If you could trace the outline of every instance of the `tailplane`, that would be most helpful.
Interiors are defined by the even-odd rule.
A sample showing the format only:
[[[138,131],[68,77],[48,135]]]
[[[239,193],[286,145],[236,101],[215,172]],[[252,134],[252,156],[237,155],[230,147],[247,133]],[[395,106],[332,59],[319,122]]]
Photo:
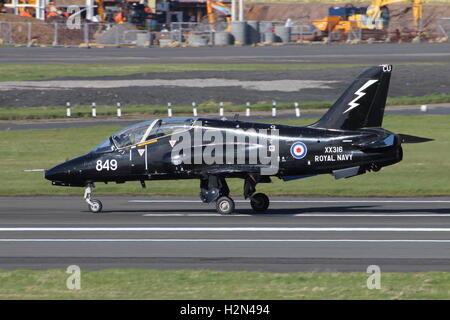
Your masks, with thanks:
[[[312,127],[342,130],[354,130],[366,127],[381,127],[384,114],[390,79],[392,69],[392,65],[380,65],[368,69],[361,74],[356,79],[325,114],[320,120],[312,125]]]
[[[400,141],[402,144],[411,143],[421,143],[425,142],[434,141],[434,139],[427,138],[415,136],[404,134],[397,134],[398,138],[399,136]]]

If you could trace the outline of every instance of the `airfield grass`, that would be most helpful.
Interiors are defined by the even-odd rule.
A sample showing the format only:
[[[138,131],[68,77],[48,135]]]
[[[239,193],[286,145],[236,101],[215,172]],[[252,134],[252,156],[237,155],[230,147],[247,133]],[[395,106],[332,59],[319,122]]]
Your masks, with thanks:
[[[305,62],[305,64],[297,63],[286,64],[281,63],[271,64],[247,64],[225,63],[221,64],[201,63],[195,63],[133,64],[82,64],[82,69],[79,64],[60,63],[44,64],[6,64],[0,65],[0,81],[16,81],[39,80],[75,77],[126,76],[127,75],[151,73],[164,72],[181,72],[204,71],[254,71],[263,70],[267,71],[274,70],[304,70],[327,69],[342,69],[367,66],[367,64],[311,64],[306,60],[297,60],[294,62]],[[425,63],[428,64],[436,64],[434,63]]]
[[[56,63],[50,64],[6,64],[0,65],[0,81],[19,81],[80,78],[87,78],[109,76],[121,76],[162,72],[222,71],[297,70],[330,69],[345,69],[355,67],[366,67],[366,64],[314,64],[307,60],[291,60],[290,63],[254,64],[221,63],[217,64],[204,63],[142,64],[82,64],[82,69],[79,64]],[[0,109],[0,120],[49,119],[62,118],[66,117],[66,105],[55,107],[31,107],[21,108],[4,105]],[[441,103],[450,103],[450,94],[430,94],[423,96],[406,96],[392,97],[388,99],[388,105],[407,105]],[[123,114],[130,115],[142,114],[155,115],[167,115],[167,106],[163,106],[122,106]],[[199,113],[218,113],[219,101],[211,101],[197,101]],[[302,110],[326,108],[330,106],[332,102],[328,101],[300,101]],[[72,118],[91,117],[91,106],[77,106],[72,107]],[[114,116],[116,112],[116,106],[97,106],[97,116]],[[252,111],[269,111],[272,105],[272,101],[265,102],[264,101],[251,105]],[[235,105],[230,102],[223,101],[225,108],[227,112],[245,112],[245,105]],[[192,112],[192,106],[173,106],[174,114],[188,113]],[[293,102],[277,102],[277,109],[293,109]],[[423,63],[405,63],[396,65],[444,65],[448,67],[448,63],[441,63],[425,62]]]
[[[14,120],[37,119],[51,119],[66,118],[66,106],[60,107],[34,107],[20,108],[14,107],[0,108],[0,120]],[[156,115],[167,116],[167,106],[121,106],[123,115]],[[211,101],[206,101],[197,105],[197,110],[199,114],[213,114],[217,115],[219,111],[219,102]],[[92,106],[76,106],[71,108],[71,118],[91,118]],[[117,106],[96,106],[96,112],[98,117],[105,116],[116,116],[117,112]],[[302,102],[302,110],[309,109],[317,109],[329,107],[332,102],[324,101],[316,102]],[[234,105],[229,102],[223,102],[225,112],[245,112],[246,105]],[[260,103],[251,105],[252,112],[263,111],[269,111],[272,107],[272,102],[262,102]],[[179,114],[192,114],[192,106],[172,106],[173,117]],[[424,101],[429,101],[434,98],[436,103],[443,102],[450,102],[450,94],[448,95],[435,95],[428,97],[424,97]],[[277,110],[294,109],[293,103],[277,103]]]
[[[412,273],[381,273],[381,289],[367,289],[367,280],[370,274],[362,273],[317,273],[313,272],[291,273],[279,273],[236,271],[193,271],[181,270],[173,271],[151,270],[115,269],[91,271],[81,271],[81,290],[68,290],[66,286],[67,274],[63,269],[40,271],[21,270],[11,271],[0,271],[0,299],[164,299],[168,300],[177,299],[332,299],[448,299],[450,295],[450,273],[442,272]]]
[[[423,115],[417,116],[395,115],[386,115],[383,127],[394,132],[433,138],[435,141],[425,143],[404,145],[404,160],[400,163],[384,168],[379,172],[335,181],[331,175],[322,175],[306,179],[284,182],[274,177],[271,184],[259,184],[257,190],[272,195],[375,196],[409,196],[450,195],[450,115]],[[0,181],[0,195],[77,195],[81,197],[84,190],[80,188],[60,187],[51,186],[50,182],[43,178],[43,172],[26,172],[22,170],[49,168],[63,161],[88,152],[113,133],[123,128],[122,127],[101,126],[97,127],[41,130],[0,131]],[[146,195],[198,195],[199,185],[198,180],[178,180],[161,183],[157,181],[149,181],[146,189],[142,189],[137,181],[124,184],[97,184],[96,195],[121,194]],[[232,195],[241,195],[243,183],[240,179],[228,179]],[[294,125],[306,125],[312,123],[315,119],[300,119],[281,122]]]
[[[220,71],[256,71],[301,70],[338,69],[346,69],[356,67],[366,67],[370,64],[334,64],[324,63],[322,64],[312,63],[308,60],[294,59],[289,59],[289,63],[272,63],[268,64],[236,63],[167,63],[161,64],[157,63],[137,64],[85,64],[63,63],[41,64],[6,64],[0,65],[0,81],[17,81],[40,80],[64,78],[83,77],[122,76],[137,74],[164,72]],[[395,65],[439,65],[448,66],[448,63],[434,62],[414,62],[412,63],[400,63]]]
[[[28,107],[24,108],[12,107],[6,107],[0,108],[0,120],[20,120],[43,119],[59,119],[66,118],[66,105],[59,107]],[[408,96],[390,97],[387,102],[388,106],[410,105],[450,103],[450,94],[439,94],[438,93],[421,96]],[[123,115],[154,115],[167,116],[167,106],[121,106]],[[213,114],[217,115],[219,110],[219,102],[210,100],[198,103],[197,109],[200,114]],[[333,103],[330,101],[304,101],[300,102],[301,110],[325,109],[330,107]],[[92,106],[76,106],[71,108],[71,118],[91,118]],[[96,106],[97,117],[114,116],[117,114],[117,106]],[[252,112],[269,111],[271,110],[273,102],[260,102],[250,106]],[[225,112],[245,112],[246,105],[236,105],[229,102],[223,102]],[[192,114],[192,106],[172,106],[172,110],[174,117],[178,114]],[[277,110],[294,110],[294,102],[277,102]]]
[[[21,120],[44,119],[59,119],[66,118],[66,106],[60,107],[29,107],[25,108],[11,107],[6,107],[0,108],[0,120]],[[450,94],[430,94],[423,96],[401,96],[388,98],[387,102],[389,106],[430,104],[446,103],[450,102]],[[167,116],[167,106],[121,106],[122,111],[122,115],[156,115]],[[334,103],[330,101],[300,101],[301,111],[328,108]],[[206,101],[198,104],[196,109],[201,114],[218,114],[219,106],[219,102],[213,101]],[[76,106],[71,108],[71,118],[91,118],[92,106]],[[117,113],[117,106],[96,106],[96,112],[98,117],[107,116],[115,116]],[[272,102],[262,102],[251,105],[251,112],[270,111],[272,107]],[[223,102],[225,112],[245,112],[246,105],[235,105],[230,102]],[[192,114],[192,106],[172,106],[172,110],[174,117],[178,114]],[[294,102],[278,102],[276,106],[278,110],[294,110]]]

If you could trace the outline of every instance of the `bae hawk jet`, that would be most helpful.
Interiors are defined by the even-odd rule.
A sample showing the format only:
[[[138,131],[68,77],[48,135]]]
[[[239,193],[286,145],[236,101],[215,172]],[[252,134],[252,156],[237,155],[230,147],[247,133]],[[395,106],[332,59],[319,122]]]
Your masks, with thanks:
[[[360,75],[356,79],[323,116],[320,120],[308,126],[302,127],[240,121],[237,117],[233,120],[191,117],[185,118],[163,118],[138,123],[113,134],[89,153],[65,162],[45,171],[45,178],[51,181],[54,186],[85,187],[85,200],[93,213],[102,211],[102,203],[92,197],[95,183],[138,181],[145,187],[145,182],[151,180],[199,179],[200,183],[200,199],[206,203],[214,203],[219,214],[231,214],[235,209],[226,178],[243,178],[243,196],[249,200],[254,211],[263,212],[269,208],[269,199],[264,193],[256,193],[257,183],[271,183],[271,178],[276,177],[285,181],[310,177],[321,174],[331,174],[337,179],[353,177],[371,171],[378,171],[383,167],[402,161],[402,144],[431,141],[429,139],[394,133],[381,128],[392,68],[391,64],[370,67]]]

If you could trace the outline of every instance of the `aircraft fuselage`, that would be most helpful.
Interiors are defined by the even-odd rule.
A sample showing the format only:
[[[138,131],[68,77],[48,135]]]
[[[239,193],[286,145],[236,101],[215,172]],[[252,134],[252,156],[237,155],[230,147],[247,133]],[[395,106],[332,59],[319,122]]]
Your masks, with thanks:
[[[262,167],[274,167],[268,175],[284,178],[330,173],[343,169],[358,167],[358,175],[368,170],[374,170],[399,162],[402,158],[402,150],[397,135],[383,129],[362,129],[355,131],[327,130],[323,129],[212,119],[199,119],[195,122],[202,122],[201,126],[194,126],[187,131],[191,138],[189,161],[178,163],[172,158],[175,145],[172,135],[163,136],[146,143],[132,145],[122,148],[100,153],[92,152],[61,164],[47,171],[46,178],[53,181],[55,185],[84,186],[92,182],[117,182],[174,179],[192,179],[215,173],[227,177],[245,177],[247,173],[258,174]],[[258,162],[257,156],[252,159],[251,153],[258,149],[264,148],[268,159],[272,153],[277,152],[276,160],[264,166]],[[273,140],[266,146],[252,136],[263,130],[263,136]],[[292,147],[297,142],[304,144],[306,150],[297,157]],[[205,140],[205,132],[210,132],[209,136],[223,136],[222,141],[219,145],[213,139]],[[208,161],[207,156],[211,154],[208,149],[214,149],[213,157],[222,151],[223,156]],[[236,138],[231,149],[226,137],[231,135]],[[202,139],[196,142],[194,136],[200,130],[202,135]],[[276,146],[276,150],[270,149],[270,145]],[[244,141],[238,145],[236,141]]]

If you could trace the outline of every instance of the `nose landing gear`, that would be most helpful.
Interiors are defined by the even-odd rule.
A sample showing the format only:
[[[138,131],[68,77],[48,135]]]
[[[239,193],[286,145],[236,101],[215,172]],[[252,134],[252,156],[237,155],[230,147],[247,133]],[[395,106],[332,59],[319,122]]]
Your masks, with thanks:
[[[89,210],[93,213],[97,213],[101,212],[102,208],[102,204],[100,200],[94,199],[92,199],[93,190],[95,187],[96,186],[92,183],[89,183],[85,190],[84,198],[88,205]]]

